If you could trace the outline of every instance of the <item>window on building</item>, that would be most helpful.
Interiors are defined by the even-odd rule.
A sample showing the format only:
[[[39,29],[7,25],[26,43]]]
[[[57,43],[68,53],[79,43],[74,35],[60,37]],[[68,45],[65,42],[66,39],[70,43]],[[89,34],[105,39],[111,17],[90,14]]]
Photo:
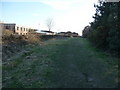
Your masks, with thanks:
[[[25,27],[24,30],[25,32]]]
[[[6,25],[6,29],[9,29],[11,27],[7,26]]]
[[[21,26],[21,30],[22,32],[22,28]]]
[[[17,27],[17,30],[19,30],[19,27]]]

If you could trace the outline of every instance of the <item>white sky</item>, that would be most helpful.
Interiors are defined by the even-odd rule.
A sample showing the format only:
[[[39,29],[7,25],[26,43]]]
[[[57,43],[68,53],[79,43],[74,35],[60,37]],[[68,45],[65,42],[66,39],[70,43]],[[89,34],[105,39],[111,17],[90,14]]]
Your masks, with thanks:
[[[94,3],[98,2],[96,1],[98,0],[63,0],[65,1],[61,0],[42,0],[41,2],[52,7],[54,9],[62,11],[67,11],[62,13],[61,12],[59,13],[60,12],[55,12],[55,16],[53,17],[55,25],[54,26],[52,30],[57,32],[64,31],[70,31],[80,33],[78,34],[82,35],[82,31],[85,26],[89,25],[90,24],[88,23],[93,21],[92,15],[93,16],[95,12]],[[46,29],[46,25],[44,24],[45,22],[41,24],[40,23],[41,27],[39,28]]]
[[[97,0],[1,0],[4,1],[9,2],[7,1],[15,2],[19,1],[20,2],[37,2],[48,7],[50,7],[49,9],[43,8],[39,9],[44,13],[40,13],[32,11],[30,12],[33,12],[31,16],[32,18],[31,20],[34,20],[30,22],[31,23],[22,22],[23,26],[25,25],[28,26],[40,29],[41,30],[48,30],[48,28],[46,26],[46,22],[47,18],[53,18],[54,22],[54,26],[51,30],[55,32],[62,32],[60,31],[64,32],[69,31],[80,33],[78,34],[82,35],[82,30],[83,30],[85,26],[89,25],[89,23],[93,21],[93,18],[92,17],[95,13],[94,3],[96,3],[99,1]],[[47,12],[48,12],[45,16],[44,10],[48,10]],[[51,10],[55,12],[50,12],[48,11]],[[15,22],[15,23],[20,24],[22,23],[19,23]],[[22,15],[24,13],[21,13],[21,17]],[[35,20],[32,19],[37,19]]]

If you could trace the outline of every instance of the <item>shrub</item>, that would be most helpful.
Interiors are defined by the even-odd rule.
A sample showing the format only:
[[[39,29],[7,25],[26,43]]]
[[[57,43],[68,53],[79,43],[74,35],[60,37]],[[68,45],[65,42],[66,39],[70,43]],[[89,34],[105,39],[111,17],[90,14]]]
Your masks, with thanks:
[[[37,44],[41,42],[40,36],[35,34],[28,34],[26,37],[28,38],[26,39],[28,43],[35,44]]]
[[[115,30],[111,29],[109,33],[109,35],[108,39],[107,39],[109,43],[109,47],[111,51],[116,52],[119,56],[120,58],[120,38],[119,40],[120,36],[120,31],[118,30],[117,30],[113,29]]]
[[[108,48],[108,44],[107,40],[108,34],[108,29],[107,28],[102,26],[98,26],[96,30],[94,30],[88,35],[88,39],[95,44],[96,47],[100,48],[104,48],[104,49]]]
[[[2,36],[7,36],[5,37],[12,35],[13,33],[13,31],[9,30],[5,29],[7,30],[3,30],[2,32]]]

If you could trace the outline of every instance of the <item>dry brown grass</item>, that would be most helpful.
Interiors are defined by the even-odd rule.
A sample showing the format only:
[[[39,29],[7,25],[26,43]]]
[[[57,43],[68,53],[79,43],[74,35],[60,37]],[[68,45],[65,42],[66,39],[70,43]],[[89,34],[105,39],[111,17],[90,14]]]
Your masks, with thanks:
[[[2,30],[2,36],[9,36],[13,34],[13,31],[6,29],[4,30]]]
[[[29,34],[25,36],[21,35],[17,35],[12,32],[14,31],[8,30],[3,30],[2,35],[2,43],[4,44],[8,44],[12,42],[18,43],[19,42],[20,44],[21,40],[23,42],[34,44],[42,42],[41,41],[39,36],[34,34]]]
[[[27,42],[33,44],[40,43],[41,41],[40,36],[34,34],[30,34],[26,36],[27,38]]]

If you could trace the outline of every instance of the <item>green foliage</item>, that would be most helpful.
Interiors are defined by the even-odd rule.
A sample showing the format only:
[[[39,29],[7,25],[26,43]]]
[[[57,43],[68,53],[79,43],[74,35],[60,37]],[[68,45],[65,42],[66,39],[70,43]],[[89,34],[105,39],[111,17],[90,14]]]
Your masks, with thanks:
[[[90,26],[86,26],[82,32],[82,36],[86,38],[86,36],[87,38],[91,30],[91,27]]]
[[[109,47],[111,50],[118,51],[120,52],[120,41],[119,37],[120,39],[120,34],[117,30],[113,30],[111,29],[109,33],[108,42],[109,40]]]
[[[119,8],[120,3],[108,2],[110,3],[101,1],[100,3],[99,1],[99,5],[95,5],[96,11],[95,15],[93,16],[94,20],[91,24],[92,31],[89,33],[88,38],[96,47],[102,48],[108,50],[112,52],[116,52],[117,55],[120,55],[120,39],[119,41],[120,35],[120,24],[119,26],[120,20],[120,16],[118,12],[120,11],[120,6]]]
[[[88,36],[89,40],[93,42],[96,46],[97,47],[99,47],[100,49],[100,47],[105,48],[106,48],[108,43],[106,37],[107,39],[108,33],[108,32],[106,28],[102,26],[98,26],[100,27],[96,27],[98,28],[89,35]],[[104,32],[104,33],[103,34],[103,32]],[[93,39],[93,37],[94,37],[94,38]]]

